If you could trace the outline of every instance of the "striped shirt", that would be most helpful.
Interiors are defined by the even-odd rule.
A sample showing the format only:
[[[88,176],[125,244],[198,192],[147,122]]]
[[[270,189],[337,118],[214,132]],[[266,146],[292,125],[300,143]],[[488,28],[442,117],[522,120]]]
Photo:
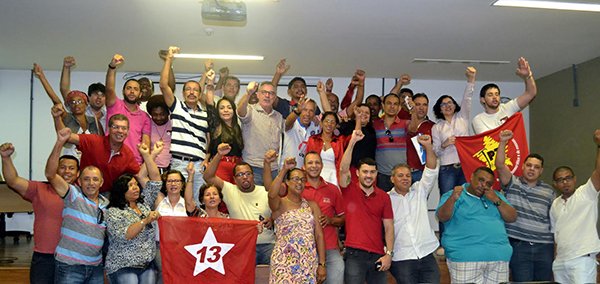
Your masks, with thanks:
[[[539,180],[534,187],[529,187],[526,181],[521,177],[512,176],[511,181],[503,187],[507,199],[518,213],[518,217],[516,221],[512,223],[506,223],[505,226],[509,237],[524,241],[539,243],[553,243],[554,241],[551,230],[549,213],[552,203],[555,198],[555,192],[549,185]]]
[[[79,187],[70,184],[70,188],[64,198],[63,221],[61,229],[61,238],[56,249],[55,259],[69,265],[91,265],[96,266],[101,264],[102,260],[102,249],[104,242],[106,227],[106,223],[103,217],[106,208],[109,202],[104,196],[99,195],[99,205],[89,199],[84,195]]]
[[[392,168],[399,163],[406,163],[407,139],[407,132],[408,120],[402,120],[396,117],[394,122],[387,129],[384,123],[384,118],[373,121],[373,127],[375,130],[377,145],[375,155],[375,159],[377,162],[377,166],[378,172],[388,175],[391,175]]]
[[[190,108],[183,102],[175,98],[173,104],[170,108],[172,124],[171,141],[171,146],[170,151],[172,155],[184,156],[186,157],[199,158],[202,162],[205,158],[208,145],[207,134],[209,133],[208,126],[208,113],[199,103],[197,111]]]

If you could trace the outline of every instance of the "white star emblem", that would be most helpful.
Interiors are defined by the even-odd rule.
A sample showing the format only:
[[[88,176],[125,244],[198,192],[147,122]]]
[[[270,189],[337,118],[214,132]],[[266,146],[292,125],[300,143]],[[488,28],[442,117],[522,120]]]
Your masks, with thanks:
[[[224,275],[225,273],[223,263],[223,256],[234,247],[234,244],[224,243],[219,243],[216,239],[211,227],[209,227],[201,243],[185,246],[184,248],[197,259],[193,275],[196,276],[209,268],[210,268]]]

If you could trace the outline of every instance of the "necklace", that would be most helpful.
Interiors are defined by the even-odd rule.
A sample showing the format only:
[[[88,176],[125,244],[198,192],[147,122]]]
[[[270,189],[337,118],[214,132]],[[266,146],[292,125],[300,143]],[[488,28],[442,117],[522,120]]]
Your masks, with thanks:
[[[168,132],[167,124],[163,124],[165,125],[156,125],[156,129],[158,134],[159,134],[159,140],[160,142],[164,142],[163,139],[164,135]],[[161,128],[162,126],[164,129],[161,134],[159,129]]]

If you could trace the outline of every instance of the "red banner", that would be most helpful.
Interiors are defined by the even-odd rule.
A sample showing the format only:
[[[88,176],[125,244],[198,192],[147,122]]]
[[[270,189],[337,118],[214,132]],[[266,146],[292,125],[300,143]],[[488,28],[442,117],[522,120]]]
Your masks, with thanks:
[[[164,283],[255,283],[255,249],[258,232],[257,227],[257,221],[252,221],[218,218],[172,217],[159,217],[160,239],[160,245]]]
[[[494,171],[496,170],[495,163],[496,153],[498,149],[500,132],[507,129],[513,131],[513,139],[508,142],[505,149],[506,156],[505,163],[514,175],[521,176],[522,164],[529,153],[525,129],[521,112],[517,112],[512,116],[503,124],[497,128],[482,133],[474,136],[457,137],[455,143],[465,177],[469,181],[474,170],[479,167],[484,166],[488,167]],[[493,188],[499,188],[498,181]]]

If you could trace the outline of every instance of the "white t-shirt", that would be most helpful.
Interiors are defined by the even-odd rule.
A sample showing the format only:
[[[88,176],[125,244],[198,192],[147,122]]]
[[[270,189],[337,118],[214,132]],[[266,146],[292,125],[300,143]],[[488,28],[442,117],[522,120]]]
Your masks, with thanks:
[[[498,111],[493,114],[489,114],[485,112],[480,113],[473,118],[472,125],[474,133],[477,134],[496,128],[503,124],[508,118],[517,112],[521,110],[517,102],[516,98],[506,103],[500,105]]]
[[[284,132],[284,138],[282,156],[280,160],[280,165],[288,157],[292,157],[296,158],[297,165],[301,167],[304,163],[304,157],[306,153],[307,142],[310,136],[320,133],[320,127],[311,121],[308,127],[303,127],[300,123],[298,117],[294,123],[291,129]]]
[[[268,193],[264,186],[256,185],[252,192],[243,192],[235,185],[228,182],[224,181],[224,185],[222,190],[223,200],[227,205],[230,218],[234,219],[251,220],[260,221],[260,216],[267,218],[271,216],[271,211],[268,202]],[[257,244],[274,243],[274,231],[265,228],[262,233],[258,235]]]

